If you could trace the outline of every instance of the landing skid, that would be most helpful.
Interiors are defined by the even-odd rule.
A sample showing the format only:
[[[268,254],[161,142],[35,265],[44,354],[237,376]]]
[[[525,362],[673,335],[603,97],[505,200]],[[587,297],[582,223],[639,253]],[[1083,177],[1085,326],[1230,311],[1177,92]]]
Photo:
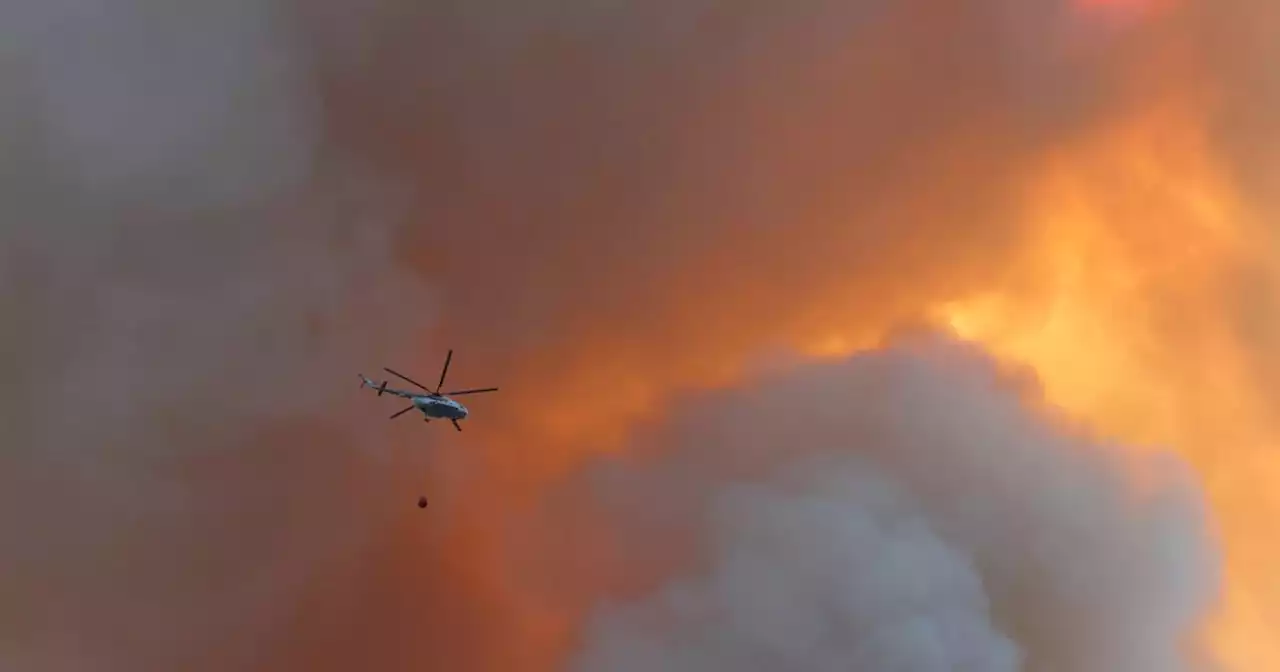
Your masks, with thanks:
[[[453,425],[457,431],[461,432],[462,428],[456,419],[450,419],[450,421]],[[430,418],[424,418],[423,420],[428,423],[431,421]]]

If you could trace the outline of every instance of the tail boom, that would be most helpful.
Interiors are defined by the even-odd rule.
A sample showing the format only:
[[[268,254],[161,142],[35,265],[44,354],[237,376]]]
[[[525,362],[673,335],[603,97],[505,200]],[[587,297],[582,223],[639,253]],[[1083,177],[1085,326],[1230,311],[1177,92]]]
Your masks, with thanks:
[[[362,381],[361,386],[362,389],[366,387],[372,388],[376,390],[378,396],[382,396],[387,389],[388,381],[383,381],[380,383],[376,383],[363,375],[364,374],[358,374]]]

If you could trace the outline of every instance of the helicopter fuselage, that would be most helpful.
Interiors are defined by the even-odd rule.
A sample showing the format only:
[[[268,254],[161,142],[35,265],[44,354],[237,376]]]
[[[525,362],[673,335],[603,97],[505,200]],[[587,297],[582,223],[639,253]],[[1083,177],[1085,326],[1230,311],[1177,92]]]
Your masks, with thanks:
[[[428,419],[437,419],[460,420],[467,418],[469,414],[468,410],[463,404],[443,395],[420,395],[412,398],[413,405]]]

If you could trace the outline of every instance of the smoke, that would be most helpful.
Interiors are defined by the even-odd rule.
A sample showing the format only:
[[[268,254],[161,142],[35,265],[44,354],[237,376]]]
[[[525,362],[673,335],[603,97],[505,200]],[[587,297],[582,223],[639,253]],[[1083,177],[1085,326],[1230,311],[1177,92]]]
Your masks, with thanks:
[[[4,283],[4,449],[0,522],[6,550],[0,564],[5,630],[0,667],[33,671],[224,668],[245,666],[255,634],[284,619],[314,572],[339,560],[376,528],[376,514],[354,495],[395,480],[377,459],[360,455],[341,408],[357,385],[356,366],[403,350],[431,319],[435,301],[425,282],[393,263],[398,197],[369,167],[344,157],[322,137],[323,117],[303,49],[262,2],[235,2],[174,8],[146,2],[7,3],[0,11],[5,56],[0,88],[13,113],[5,115],[0,281]],[[387,441],[376,425],[365,434]]]
[[[533,502],[648,413],[660,412],[671,392],[726,382],[760,351],[838,329],[879,333],[925,308],[1004,279],[1003,269],[1025,238],[1026,175],[1045,154],[1138,105],[1131,60],[1160,36],[1144,27],[1123,36],[1092,29],[1067,2],[306,2],[57,1],[0,5],[0,666],[35,671],[418,669],[445,659],[456,670],[551,669],[557,662],[523,586],[511,578],[523,564],[574,564],[545,537],[532,561],[505,554]],[[428,376],[446,347],[459,348],[452,375],[504,391],[486,401],[465,434],[422,431],[421,422],[386,426],[352,374],[388,365]],[[878,465],[888,482],[852,496],[870,528],[898,510],[931,526],[911,542],[940,550],[937,582],[992,573],[968,530],[938,529],[940,505],[904,479],[905,468]],[[1013,638],[1025,659],[1060,659],[1053,641],[1029,645],[985,585],[937,598],[978,620],[991,600],[991,624],[957,635],[956,646]],[[558,599],[591,603],[590,581],[558,590]],[[433,499],[427,513],[408,507],[424,487]],[[852,465],[855,480],[883,483],[875,471]],[[1135,610],[1160,600],[1119,591]],[[1035,637],[1052,640],[1059,622],[1035,626]]]
[[[635,552],[643,544],[686,537],[681,527],[695,526],[706,556],[684,575],[633,601],[597,611],[574,669],[584,672],[625,672],[631,670],[1032,670],[1200,670],[1186,662],[1188,638],[1217,593],[1216,552],[1207,533],[1205,503],[1186,464],[1164,453],[1136,458],[1119,447],[1102,444],[1024,404],[991,362],[964,346],[928,339],[686,403],[671,424],[645,438],[659,447],[638,464],[606,463],[588,472],[578,496],[597,500],[561,503],[612,511],[608,524],[640,535]],[[680,501],[676,512],[662,502]]]

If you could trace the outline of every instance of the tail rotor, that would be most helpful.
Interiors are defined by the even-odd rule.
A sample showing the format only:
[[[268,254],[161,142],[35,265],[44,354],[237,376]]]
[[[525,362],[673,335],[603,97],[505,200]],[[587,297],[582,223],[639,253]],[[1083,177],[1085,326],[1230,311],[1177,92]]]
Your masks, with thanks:
[[[361,381],[361,389],[367,387],[375,389],[377,396],[382,396],[387,388],[388,382],[386,379],[379,384],[376,384],[371,380],[361,374],[359,374]]]

